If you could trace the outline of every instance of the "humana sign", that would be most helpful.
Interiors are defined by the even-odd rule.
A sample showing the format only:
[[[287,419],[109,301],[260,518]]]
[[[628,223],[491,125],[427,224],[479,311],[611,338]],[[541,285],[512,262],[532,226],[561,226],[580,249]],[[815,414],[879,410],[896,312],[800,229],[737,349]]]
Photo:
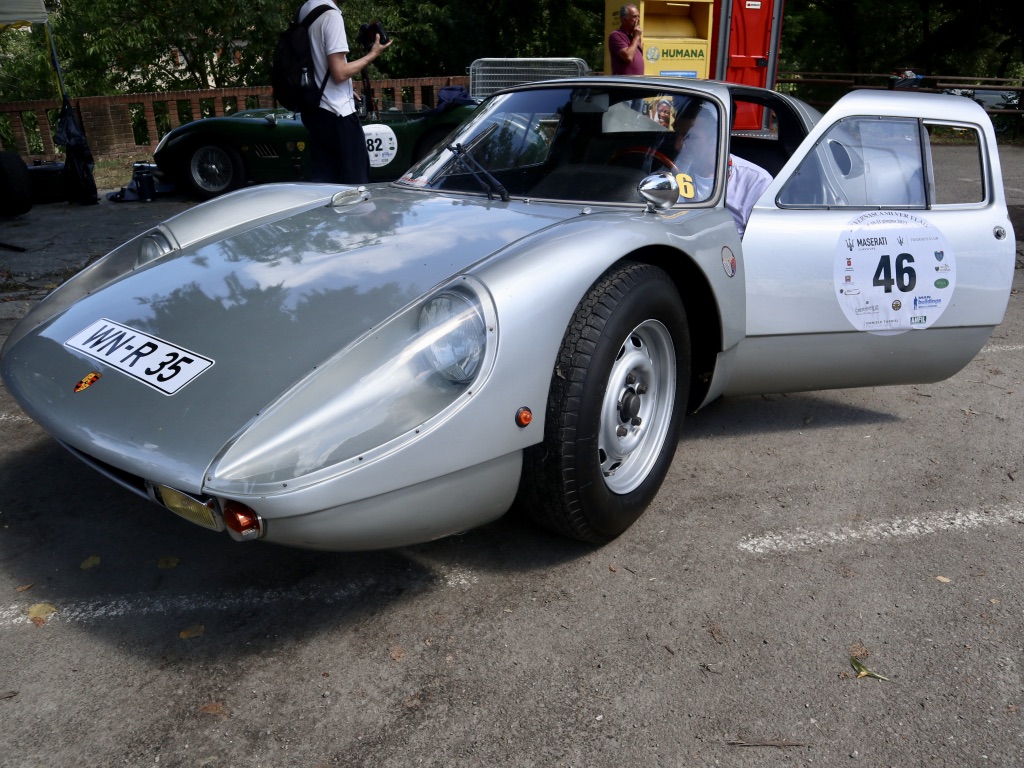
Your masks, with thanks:
[[[662,58],[702,59],[706,58],[704,49],[662,49],[661,54]]]

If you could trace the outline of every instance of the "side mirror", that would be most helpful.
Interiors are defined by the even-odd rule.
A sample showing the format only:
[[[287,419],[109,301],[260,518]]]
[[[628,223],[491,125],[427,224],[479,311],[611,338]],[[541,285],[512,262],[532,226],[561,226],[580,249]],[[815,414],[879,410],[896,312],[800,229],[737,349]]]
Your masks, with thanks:
[[[638,192],[647,203],[647,212],[663,211],[669,209],[679,200],[679,186],[674,176],[666,171],[645,177],[639,182]]]
[[[265,117],[266,122],[271,126],[276,126],[278,121],[278,117],[276,113],[270,111]]]

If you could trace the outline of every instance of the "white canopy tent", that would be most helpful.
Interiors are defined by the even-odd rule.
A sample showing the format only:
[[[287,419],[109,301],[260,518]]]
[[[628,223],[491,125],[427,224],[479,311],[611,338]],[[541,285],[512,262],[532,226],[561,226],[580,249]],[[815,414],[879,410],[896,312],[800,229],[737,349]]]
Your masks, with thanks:
[[[43,0],[0,0],[0,30],[10,27],[27,26],[34,23],[45,24],[48,19]]]
[[[67,98],[63,80],[63,74],[60,67],[46,9],[43,0],[0,0],[0,32],[13,28],[26,27],[36,23],[44,25],[49,46],[52,64],[57,77],[62,97]]]

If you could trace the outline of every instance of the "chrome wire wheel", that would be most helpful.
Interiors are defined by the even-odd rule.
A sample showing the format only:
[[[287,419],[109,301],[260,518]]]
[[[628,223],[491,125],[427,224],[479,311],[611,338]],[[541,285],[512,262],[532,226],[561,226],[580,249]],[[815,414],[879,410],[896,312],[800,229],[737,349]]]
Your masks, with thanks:
[[[635,328],[622,343],[611,370],[601,408],[598,448],[601,470],[606,484],[613,493],[624,494],[636,489],[647,477],[661,454],[675,405],[676,377],[676,356],[671,336],[667,328],[658,320],[647,320]]]
[[[205,145],[197,148],[192,154],[189,163],[189,180],[192,187],[200,196],[211,197],[232,189],[238,185],[240,173],[240,162],[229,149],[216,145]]]

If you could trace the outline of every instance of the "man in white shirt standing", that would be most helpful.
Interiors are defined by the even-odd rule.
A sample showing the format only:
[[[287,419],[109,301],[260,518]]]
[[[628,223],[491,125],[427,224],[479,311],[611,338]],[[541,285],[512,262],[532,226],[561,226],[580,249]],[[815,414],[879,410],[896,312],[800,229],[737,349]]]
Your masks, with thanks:
[[[309,34],[314,63],[315,82],[319,84],[329,74],[318,109],[303,111],[301,118],[309,134],[312,181],[348,184],[361,184],[369,181],[369,156],[356,107],[352,79],[392,44],[382,45],[378,34],[369,52],[354,61],[348,61],[349,46],[341,12],[334,0],[307,0],[300,9],[298,19],[303,19],[314,9],[322,5],[331,6],[333,10],[323,13],[310,25]]]

